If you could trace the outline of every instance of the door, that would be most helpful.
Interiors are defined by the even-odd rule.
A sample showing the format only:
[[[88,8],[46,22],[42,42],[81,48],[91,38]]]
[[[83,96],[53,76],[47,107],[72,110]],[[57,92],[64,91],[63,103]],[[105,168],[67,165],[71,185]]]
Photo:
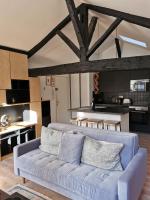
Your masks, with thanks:
[[[68,123],[70,118],[70,112],[68,110],[70,107],[70,90],[69,77],[68,75],[64,75],[62,76],[56,76],[55,79],[55,90],[56,106],[56,122],[64,123]]]

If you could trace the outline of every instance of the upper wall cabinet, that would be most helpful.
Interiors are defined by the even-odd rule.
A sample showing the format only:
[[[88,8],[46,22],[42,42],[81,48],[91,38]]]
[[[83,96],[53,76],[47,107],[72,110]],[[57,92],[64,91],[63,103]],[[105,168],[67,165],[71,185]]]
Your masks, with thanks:
[[[10,65],[9,56],[9,52],[4,50],[0,50],[0,89],[11,89],[11,80],[10,76],[11,78],[10,71]]]
[[[26,80],[28,79],[28,60],[26,55],[21,54],[13,52],[10,52],[10,56],[11,72],[11,79],[15,79]]]
[[[37,102],[41,101],[40,88],[40,79],[38,78],[29,78],[30,90],[30,102]]]
[[[6,90],[0,90],[0,105],[5,104],[6,104]]]

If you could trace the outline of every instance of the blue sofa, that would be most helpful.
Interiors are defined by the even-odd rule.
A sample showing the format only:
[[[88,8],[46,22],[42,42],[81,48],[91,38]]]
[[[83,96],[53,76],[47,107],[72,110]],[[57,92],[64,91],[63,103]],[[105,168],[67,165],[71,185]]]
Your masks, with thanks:
[[[43,152],[39,148],[40,142],[40,138],[18,146],[14,147],[14,170],[16,175],[23,177],[59,193],[69,198],[76,200],[138,200],[146,177],[146,169],[147,151],[143,148],[139,148],[138,137],[136,134],[102,130],[96,129],[79,127],[72,125],[56,123],[53,123],[48,126],[54,129],[67,131],[72,130],[79,131],[83,134],[97,140],[101,140],[110,142],[114,142],[123,143],[124,147],[120,155],[122,165],[125,171],[112,171],[104,170],[91,166],[84,164],[76,165],[59,160],[56,156]]]

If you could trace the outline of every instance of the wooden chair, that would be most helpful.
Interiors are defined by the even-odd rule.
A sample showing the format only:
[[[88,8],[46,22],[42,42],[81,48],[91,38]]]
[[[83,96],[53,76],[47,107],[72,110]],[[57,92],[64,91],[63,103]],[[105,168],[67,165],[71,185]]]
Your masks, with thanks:
[[[104,128],[108,130],[110,130],[110,126],[114,126],[116,132],[118,130],[118,126],[121,132],[121,125],[120,121],[109,120],[105,120],[104,123]]]

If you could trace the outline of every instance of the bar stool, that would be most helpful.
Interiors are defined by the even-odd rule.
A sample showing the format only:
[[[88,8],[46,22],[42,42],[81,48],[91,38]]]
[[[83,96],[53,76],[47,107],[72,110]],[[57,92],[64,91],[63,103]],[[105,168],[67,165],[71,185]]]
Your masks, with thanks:
[[[105,129],[110,130],[110,126],[114,126],[116,132],[118,130],[118,126],[121,132],[121,122],[119,121],[109,120],[105,120],[104,123],[104,128],[107,128]]]
[[[88,119],[87,122],[88,127],[93,128],[99,128],[103,129],[103,120],[95,119]],[[100,126],[101,126],[101,127],[100,128]]]
[[[78,125],[79,121],[78,118],[71,118],[70,121],[70,123],[74,125]]]
[[[87,118],[71,118],[70,121],[71,124],[79,126],[87,127]]]
[[[79,122],[78,121],[78,126],[87,127],[87,118],[78,118]]]

